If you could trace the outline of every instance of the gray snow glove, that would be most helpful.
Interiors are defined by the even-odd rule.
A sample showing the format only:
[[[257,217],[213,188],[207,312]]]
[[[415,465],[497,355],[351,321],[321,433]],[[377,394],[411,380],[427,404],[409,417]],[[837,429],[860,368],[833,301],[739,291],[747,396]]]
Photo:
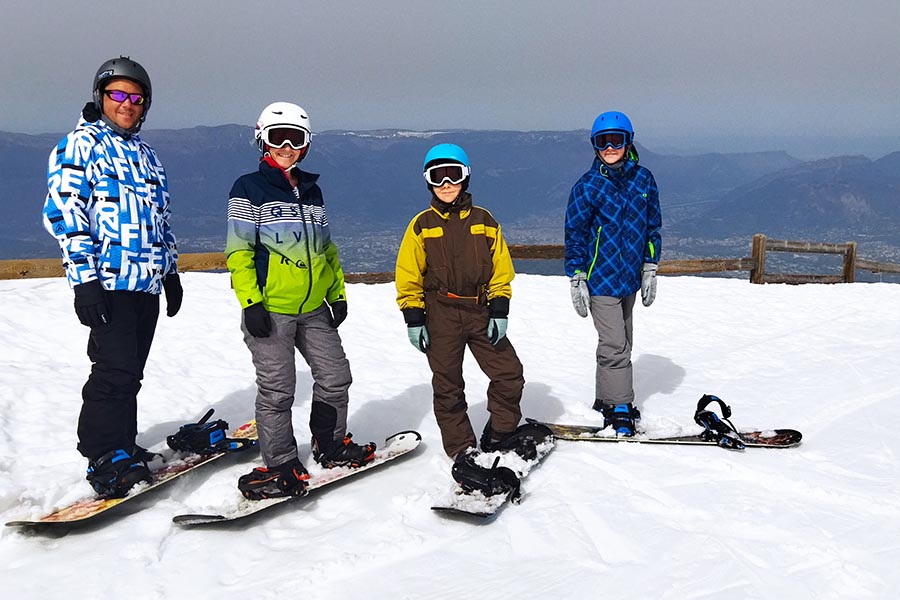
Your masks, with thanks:
[[[492,345],[496,346],[506,335],[508,320],[507,318],[490,318],[487,331],[487,335]]]
[[[656,294],[656,278],[658,265],[654,263],[644,263],[642,269],[641,292],[642,301],[643,305],[648,307],[654,302]]]
[[[419,326],[409,326],[407,329],[409,341],[414,347],[424,353],[426,353],[430,343],[430,339],[426,328],[423,324]]]
[[[487,335],[492,345],[496,346],[505,336],[507,330],[510,299],[502,296],[498,296],[488,301],[487,307],[490,313],[489,326],[488,324]]]
[[[407,326],[408,337],[411,344],[418,350],[425,354],[430,344],[430,341],[426,326],[425,310],[421,308],[407,308],[402,310],[403,315]]]
[[[578,315],[582,317],[587,317],[589,312],[590,300],[590,294],[587,286],[585,273],[580,271],[570,278],[571,287],[570,289],[573,306]]]
[[[79,320],[83,325],[90,327],[100,327],[110,323],[110,313],[107,301],[107,293],[100,281],[95,279],[86,283],[75,285],[73,289],[75,294],[74,307]]]

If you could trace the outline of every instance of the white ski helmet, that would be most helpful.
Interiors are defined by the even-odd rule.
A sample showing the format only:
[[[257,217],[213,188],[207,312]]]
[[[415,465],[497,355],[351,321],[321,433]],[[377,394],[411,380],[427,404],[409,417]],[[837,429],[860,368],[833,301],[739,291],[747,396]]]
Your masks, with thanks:
[[[265,152],[265,147],[268,139],[267,130],[278,128],[286,128],[297,129],[304,132],[306,141],[304,147],[308,145],[311,135],[310,121],[306,112],[303,108],[295,104],[287,102],[274,102],[265,107],[258,118],[255,131],[255,138],[261,152]]]

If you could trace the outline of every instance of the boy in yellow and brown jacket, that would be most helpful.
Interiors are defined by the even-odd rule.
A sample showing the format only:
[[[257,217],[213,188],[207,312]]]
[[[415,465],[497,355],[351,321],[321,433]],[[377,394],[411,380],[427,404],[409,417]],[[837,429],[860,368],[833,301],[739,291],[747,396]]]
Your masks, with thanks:
[[[467,191],[470,172],[469,159],[461,147],[451,144],[440,144],[429,150],[424,162],[424,174],[432,195],[429,208],[414,217],[407,228],[399,250],[396,267],[397,302],[403,313],[411,344],[426,355],[433,374],[434,413],[442,436],[443,448],[449,457],[459,459],[475,452],[476,438],[467,411],[462,370],[464,353],[467,346],[490,381],[487,392],[487,406],[490,416],[481,439],[482,451],[516,450],[514,436],[521,417],[520,403],[524,385],[523,368],[510,341],[505,337],[514,272],[513,264],[499,224],[488,211],[472,204],[472,197]]]

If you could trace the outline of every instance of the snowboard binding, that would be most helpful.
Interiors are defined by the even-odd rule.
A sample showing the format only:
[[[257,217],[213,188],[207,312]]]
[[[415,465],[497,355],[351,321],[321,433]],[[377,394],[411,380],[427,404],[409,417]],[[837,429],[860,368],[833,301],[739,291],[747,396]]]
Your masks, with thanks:
[[[743,450],[746,446],[736,429],[729,419],[731,415],[731,409],[717,396],[706,394],[699,400],[694,417],[695,422],[705,428],[700,437],[706,441],[713,441],[721,447],[728,449]],[[710,403],[718,403],[722,415],[721,419],[715,412],[705,409]]]
[[[520,480],[510,468],[497,466],[500,460],[499,456],[495,459],[492,467],[488,469],[477,464],[473,458],[477,455],[472,452],[466,452],[457,457],[453,465],[451,473],[454,479],[467,494],[478,491],[487,497],[503,494],[509,495],[510,499],[515,502],[520,496]]]
[[[220,419],[212,422],[208,422],[215,411],[211,408],[199,422],[186,424],[180,427],[178,432],[166,438],[168,446],[176,451],[181,451],[204,455],[222,452],[234,452],[246,449],[254,445],[255,440],[245,439],[234,439],[226,437],[226,432],[229,426],[227,422]]]

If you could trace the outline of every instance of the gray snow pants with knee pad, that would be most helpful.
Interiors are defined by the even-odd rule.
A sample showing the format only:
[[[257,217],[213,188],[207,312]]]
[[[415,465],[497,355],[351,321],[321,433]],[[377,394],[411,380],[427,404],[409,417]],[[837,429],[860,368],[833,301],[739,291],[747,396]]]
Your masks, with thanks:
[[[294,402],[296,384],[295,347],[309,365],[314,383],[313,387],[310,426],[311,432],[320,448],[325,449],[343,440],[346,434],[349,397],[348,391],[352,381],[350,368],[337,330],[331,327],[331,314],[326,304],[309,313],[290,315],[270,313],[273,328],[268,338],[256,338],[250,335],[243,323],[244,340],[250,350],[257,377],[256,420],[262,458],[267,467],[279,466],[299,456],[293,430],[291,409]]]
[[[595,399],[607,405],[614,405],[633,402],[634,398],[631,355],[632,351],[632,315],[637,293],[621,298],[602,296],[590,296],[590,310],[593,322],[599,337],[596,355],[597,362]]]

